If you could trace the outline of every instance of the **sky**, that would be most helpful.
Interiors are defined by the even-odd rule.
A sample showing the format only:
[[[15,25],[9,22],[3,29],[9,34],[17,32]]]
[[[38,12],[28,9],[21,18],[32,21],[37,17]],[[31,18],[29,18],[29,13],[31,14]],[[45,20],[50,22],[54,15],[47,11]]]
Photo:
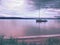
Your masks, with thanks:
[[[1,16],[6,17],[40,17],[38,16],[43,17],[50,17],[59,16],[60,14],[60,7],[59,3],[60,5],[60,0],[0,0],[0,16],[3,17]]]

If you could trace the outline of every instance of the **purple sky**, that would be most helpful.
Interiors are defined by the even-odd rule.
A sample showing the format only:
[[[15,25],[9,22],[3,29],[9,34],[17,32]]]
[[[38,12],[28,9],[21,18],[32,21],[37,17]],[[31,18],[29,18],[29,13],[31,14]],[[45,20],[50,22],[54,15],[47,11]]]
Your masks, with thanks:
[[[0,16],[7,17],[5,16],[10,17],[14,16],[13,17],[15,16],[18,17],[39,17],[39,10],[35,10],[34,2],[26,0],[1,0],[0,3],[1,3],[0,6]],[[45,9],[41,8],[43,9],[40,9],[40,16],[43,17],[53,17],[60,14],[60,9],[51,8]]]

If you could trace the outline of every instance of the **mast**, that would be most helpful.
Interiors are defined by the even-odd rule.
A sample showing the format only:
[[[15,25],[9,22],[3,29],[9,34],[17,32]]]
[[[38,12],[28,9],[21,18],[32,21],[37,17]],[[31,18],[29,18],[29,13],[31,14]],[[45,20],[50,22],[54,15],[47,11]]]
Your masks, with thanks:
[[[39,6],[39,20],[40,18],[40,4]]]

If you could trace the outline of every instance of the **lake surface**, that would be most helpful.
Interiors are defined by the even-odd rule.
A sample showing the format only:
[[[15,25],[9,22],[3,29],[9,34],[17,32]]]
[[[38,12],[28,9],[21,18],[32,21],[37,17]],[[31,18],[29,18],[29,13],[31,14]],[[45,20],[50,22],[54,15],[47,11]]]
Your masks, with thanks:
[[[48,22],[43,23],[45,22],[40,23],[36,23],[36,20],[30,20],[16,19],[11,20],[13,19],[3,19],[5,20],[1,19],[0,20],[0,35],[5,35],[5,37],[10,37],[11,36],[15,37],[26,36],[30,36],[43,35],[56,34],[60,34],[60,18],[58,21],[57,19],[53,20],[48,20]]]

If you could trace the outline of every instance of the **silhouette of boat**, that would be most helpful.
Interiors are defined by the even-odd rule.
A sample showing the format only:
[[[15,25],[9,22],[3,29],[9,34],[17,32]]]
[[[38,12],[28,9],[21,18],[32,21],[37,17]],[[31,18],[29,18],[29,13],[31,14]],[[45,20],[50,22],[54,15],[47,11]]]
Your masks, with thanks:
[[[37,19],[36,22],[47,22],[47,20],[43,19]]]

